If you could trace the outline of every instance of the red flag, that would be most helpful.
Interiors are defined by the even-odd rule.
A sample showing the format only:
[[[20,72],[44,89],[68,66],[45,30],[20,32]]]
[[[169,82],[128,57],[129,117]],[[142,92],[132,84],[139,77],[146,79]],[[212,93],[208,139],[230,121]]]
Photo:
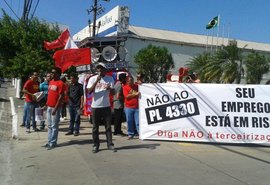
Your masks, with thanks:
[[[69,49],[59,50],[54,53],[53,58],[55,61],[55,66],[61,68],[62,72],[66,71],[70,66],[75,66],[86,65],[91,63],[91,52],[90,48],[76,48],[72,49]]]
[[[51,42],[44,41],[44,48],[47,48],[45,49],[50,50],[54,49],[61,48],[65,47],[66,44],[69,37],[70,37],[70,34],[67,28],[66,30],[62,32],[60,36],[55,40]]]

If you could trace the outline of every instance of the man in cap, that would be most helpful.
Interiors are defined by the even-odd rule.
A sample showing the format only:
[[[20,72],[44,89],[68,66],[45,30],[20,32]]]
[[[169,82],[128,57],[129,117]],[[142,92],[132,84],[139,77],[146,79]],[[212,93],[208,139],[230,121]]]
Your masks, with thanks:
[[[106,67],[104,63],[99,63],[96,65],[96,69],[98,73],[98,74],[90,78],[87,87],[87,89],[89,93],[93,93],[92,107],[92,116],[93,128],[92,132],[94,145],[93,146],[92,153],[97,153],[99,150],[100,143],[99,136],[99,124],[103,121],[105,125],[105,129],[107,141],[107,148],[112,151],[114,152],[118,151],[114,148],[114,145],[112,141],[111,118],[112,117],[111,113],[110,98],[110,93],[114,93],[114,79],[110,76],[106,75]]]

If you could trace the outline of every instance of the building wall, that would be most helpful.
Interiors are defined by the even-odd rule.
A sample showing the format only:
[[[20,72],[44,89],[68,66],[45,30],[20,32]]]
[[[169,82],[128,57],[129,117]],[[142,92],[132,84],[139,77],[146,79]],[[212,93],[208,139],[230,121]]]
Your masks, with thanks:
[[[171,54],[174,62],[175,68],[171,70],[173,74],[178,74],[178,70],[180,67],[184,67],[192,58],[193,57],[205,51],[205,48],[196,46],[188,45],[184,45],[155,41],[148,40],[144,39],[132,38],[128,38],[125,44],[126,49],[128,50],[128,54],[127,55],[126,60],[129,61],[130,71],[133,75],[135,75],[137,70],[137,66],[134,62],[134,58],[137,53],[142,49],[147,47],[150,44],[157,46],[164,47],[166,47]]]
[[[175,68],[170,71],[174,74],[178,74],[178,69],[181,67],[185,67],[189,62],[192,58],[206,51],[206,48],[201,46],[197,46],[184,44],[178,44],[166,42],[156,41],[139,38],[129,37],[126,42],[125,46],[128,51],[128,53],[125,60],[129,62],[129,70],[134,77],[135,77],[138,70],[138,67],[134,61],[134,58],[138,52],[142,49],[147,47],[150,44],[157,46],[164,47],[166,47],[171,54],[174,62]],[[261,84],[265,84],[266,81],[270,79],[270,72],[267,74],[263,75],[263,80],[262,78]],[[270,53],[258,51],[256,51],[263,55],[270,59]],[[245,50],[243,53],[244,56],[248,55],[251,51],[252,50]],[[244,84],[246,83],[244,78],[240,81]],[[209,52],[210,48],[208,48]]]

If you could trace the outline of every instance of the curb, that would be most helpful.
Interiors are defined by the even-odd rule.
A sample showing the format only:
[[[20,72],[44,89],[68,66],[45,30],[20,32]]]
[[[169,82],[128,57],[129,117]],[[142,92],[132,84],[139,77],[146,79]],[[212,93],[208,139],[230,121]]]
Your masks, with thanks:
[[[13,97],[9,97],[11,105],[12,122],[12,137],[13,139],[17,139],[18,137],[18,130],[17,123],[18,123],[17,121],[18,117],[16,111],[15,112],[15,107]]]

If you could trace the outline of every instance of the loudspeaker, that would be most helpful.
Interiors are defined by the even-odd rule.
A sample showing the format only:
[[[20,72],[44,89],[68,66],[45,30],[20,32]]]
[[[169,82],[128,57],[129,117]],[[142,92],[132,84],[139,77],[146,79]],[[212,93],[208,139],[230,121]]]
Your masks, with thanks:
[[[107,46],[103,48],[102,52],[102,56],[106,61],[110,62],[116,59],[117,55],[117,53],[116,49],[111,46]]]
[[[91,57],[92,63],[94,63],[98,62],[101,54],[97,48],[91,48]]]
[[[127,52],[127,49],[125,47],[121,46],[118,48],[118,54],[120,62],[121,61],[125,61],[126,56]]]

